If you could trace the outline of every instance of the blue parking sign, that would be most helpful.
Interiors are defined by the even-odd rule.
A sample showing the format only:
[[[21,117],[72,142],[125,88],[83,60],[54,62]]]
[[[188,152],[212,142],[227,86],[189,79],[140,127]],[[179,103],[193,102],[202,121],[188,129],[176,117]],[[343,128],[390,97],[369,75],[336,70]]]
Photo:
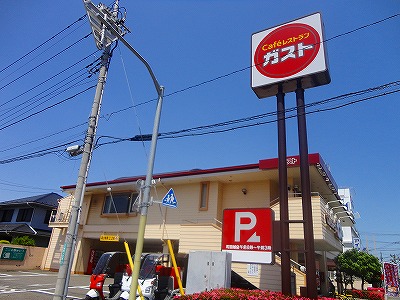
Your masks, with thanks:
[[[171,188],[168,192],[164,197],[162,200],[162,205],[173,208],[177,208],[177,200],[174,193],[173,189]]]

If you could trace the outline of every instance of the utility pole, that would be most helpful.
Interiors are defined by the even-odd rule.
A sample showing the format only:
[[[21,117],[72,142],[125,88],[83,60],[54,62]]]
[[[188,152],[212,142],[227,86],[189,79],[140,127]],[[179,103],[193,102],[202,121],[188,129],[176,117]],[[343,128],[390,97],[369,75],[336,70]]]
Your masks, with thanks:
[[[92,27],[95,38],[98,37],[97,44],[98,48],[104,50],[101,59],[101,65],[95,94],[91,112],[88,122],[88,127],[85,139],[79,172],[73,200],[71,214],[61,257],[59,270],[53,300],[65,300],[68,293],[68,288],[74,255],[80,219],[81,210],[86,187],[86,183],[91,160],[101,105],[104,87],[106,80],[111,54],[110,46],[113,40],[107,33],[103,25],[100,30],[96,30],[97,37]],[[114,7],[114,17],[115,19],[118,11],[118,0],[117,0]],[[111,13],[104,11],[105,17],[110,17]]]
[[[159,84],[156,77],[149,64],[123,37],[124,33],[121,29],[121,25],[126,30],[128,29],[120,22],[117,24],[116,20],[111,20],[107,18],[107,14],[102,13],[104,9],[103,5],[96,6],[89,0],[83,0],[86,9],[90,19],[92,26],[99,27],[100,23],[112,38],[114,37],[123,43],[146,67],[152,79],[158,95],[158,99],[152,135],[150,152],[148,160],[148,166],[146,178],[143,189],[143,200],[141,201],[138,233],[135,252],[134,267],[132,271],[132,281],[130,291],[129,300],[133,300],[136,299],[136,292],[138,285],[138,280],[140,268],[141,257],[143,249],[145,229],[147,221],[148,208],[151,204],[150,197],[151,180],[152,182],[154,164],[161,112],[164,93],[164,87]],[[98,34],[96,29],[94,33]]]

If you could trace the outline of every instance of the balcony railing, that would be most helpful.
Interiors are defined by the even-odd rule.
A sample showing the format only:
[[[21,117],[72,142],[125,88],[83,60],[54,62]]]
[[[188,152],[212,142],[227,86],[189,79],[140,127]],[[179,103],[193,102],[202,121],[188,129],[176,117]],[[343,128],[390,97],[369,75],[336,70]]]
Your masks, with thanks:
[[[49,223],[49,227],[67,227],[68,225],[71,213],[70,210],[64,211],[57,211],[53,210],[51,215],[50,218]]]

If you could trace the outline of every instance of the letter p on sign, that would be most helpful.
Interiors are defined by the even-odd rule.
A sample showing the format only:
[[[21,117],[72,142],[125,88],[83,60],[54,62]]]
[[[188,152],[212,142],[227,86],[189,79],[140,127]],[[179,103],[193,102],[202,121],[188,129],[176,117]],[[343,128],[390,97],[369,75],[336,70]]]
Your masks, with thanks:
[[[248,231],[253,229],[256,225],[257,220],[256,215],[251,212],[236,212],[235,215],[235,239],[234,237],[235,242],[239,242],[241,241],[240,236],[241,238],[241,231]],[[247,242],[251,241],[256,242],[260,242],[260,235],[259,237],[255,231],[248,241]],[[250,220],[250,223],[245,221]]]

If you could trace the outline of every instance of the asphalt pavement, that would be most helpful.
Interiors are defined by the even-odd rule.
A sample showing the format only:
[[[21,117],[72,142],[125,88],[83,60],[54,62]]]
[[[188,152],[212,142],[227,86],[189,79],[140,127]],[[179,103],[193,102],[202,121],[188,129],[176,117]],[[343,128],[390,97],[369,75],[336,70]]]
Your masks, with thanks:
[[[6,271],[0,270],[0,299],[26,300],[35,299],[45,300],[53,298],[58,273],[38,270],[30,271]],[[90,277],[89,275],[80,275],[72,274],[70,279],[67,299],[84,299],[89,287]],[[108,285],[105,285],[106,289]]]

